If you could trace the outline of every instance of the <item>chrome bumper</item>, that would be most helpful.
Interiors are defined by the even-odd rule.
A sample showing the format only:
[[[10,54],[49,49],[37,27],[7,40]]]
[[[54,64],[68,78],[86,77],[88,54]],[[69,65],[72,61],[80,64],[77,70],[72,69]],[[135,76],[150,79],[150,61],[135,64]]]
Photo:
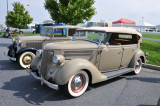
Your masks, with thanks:
[[[53,89],[58,90],[58,85],[56,84],[51,83],[44,79],[43,78],[43,77],[36,76],[38,75],[36,73],[31,71],[31,69],[27,68],[26,67],[26,71],[32,75],[35,79],[40,80],[42,85],[45,84],[49,87]]]
[[[4,56],[8,58],[9,60],[16,61],[16,58],[10,57],[6,55],[6,52],[4,52]]]

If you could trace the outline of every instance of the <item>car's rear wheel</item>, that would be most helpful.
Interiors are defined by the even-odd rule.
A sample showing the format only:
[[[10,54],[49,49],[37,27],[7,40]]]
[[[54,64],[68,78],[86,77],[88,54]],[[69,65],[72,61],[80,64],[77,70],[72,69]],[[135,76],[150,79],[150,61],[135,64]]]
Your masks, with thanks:
[[[20,30],[19,34],[23,34],[22,30],[21,32]]]
[[[141,58],[138,58],[135,63],[134,70],[134,74],[139,74],[142,68],[142,62]]]
[[[76,74],[72,76],[67,84],[63,86],[60,86],[60,90],[64,90],[62,91],[65,92],[71,96],[73,97],[77,97],[82,95],[86,90],[88,86],[89,82],[89,77],[87,73],[84,71],[82,70],[76,73]]]
[[[36,55],[32,52],[23,52],[23,53],[19,55],[18,60],[19,60],[19,64],[20,64],[22,68],[26,68],[31,66],[30,65],[32,61],[35,56]]]

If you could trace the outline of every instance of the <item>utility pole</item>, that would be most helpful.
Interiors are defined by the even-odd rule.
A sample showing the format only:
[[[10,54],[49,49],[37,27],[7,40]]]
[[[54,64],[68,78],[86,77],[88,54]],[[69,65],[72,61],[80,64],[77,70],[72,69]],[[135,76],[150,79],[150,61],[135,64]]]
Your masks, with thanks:
[[[142,17],[142,27],[144,23],[144,17]]]
[[[6,0],[7,4],[7,15],[8,13],[8,0]]]

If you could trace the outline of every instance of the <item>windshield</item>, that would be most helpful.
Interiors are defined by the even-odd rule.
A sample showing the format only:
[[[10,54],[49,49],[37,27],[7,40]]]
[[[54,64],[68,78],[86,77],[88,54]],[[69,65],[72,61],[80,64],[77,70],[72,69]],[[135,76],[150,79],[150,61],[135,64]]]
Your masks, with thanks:
[[[99,44],[103,41],[104,41],[105,37],[106,37],[106,33],[102,32],[90,31],[77,31],[79,32],[75,32],[77,33],[75,34],[73,39],[76,40],[85,40],[93,42]]]
[[[51,37],[52,35],[52,29],[44,28],[42,28],[41,31],[40,35],[42,36],[46,36]]]
[[[87,22],[86,27],[96,26],[96,22]]]

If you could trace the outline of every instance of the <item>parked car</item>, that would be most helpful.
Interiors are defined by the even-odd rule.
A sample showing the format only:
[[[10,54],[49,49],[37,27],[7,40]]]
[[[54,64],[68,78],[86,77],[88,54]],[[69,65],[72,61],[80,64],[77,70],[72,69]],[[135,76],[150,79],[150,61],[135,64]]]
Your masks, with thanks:
[[[33,35],[36,31],[34,30],[36,29],[30,26],[26,27],[28,28],[16,30],[17,33],[17,30],[20,34],[27,33],[33,33]]]
[[[20,65],[24,68],[29,67],[30,65],[30,64],[35,56],[37,50],[42,48],[45,43],[54,42],[58,42],[72,39],[72,37],[78,27],[74,26],[58,26],[52,27],[54,26],[50,26],[46,27],[43,27],[41,31],[40,36],[27,36],[19,37],[19,38],[15,40],[14,38],[12,42],[13,42],[9,47],[8,45],[9,51],[8,49],[8,54],[7,54],[10,60],[19,62]]]
[[[135,74],[139,74],[141,70],[142,66],[142,62],[146,64],[146,60],[144,52],[140,48],[140,42],[141,34],[136,31],[137,30],[127,28],[109,27],[94,27],[90,28],[86,28],[78,29],[72,41],[68,41],[53,43],[46,44],[43,50],[38,50],[35,57],[32,62],[30,67],[25,70],[43,83],[52,88],[57,90],[61,90],[73,97],[77,97],[83,94],[86,90],[89,84],[93,84],[107,80],[121,75],[127,73],[131,72]]]

